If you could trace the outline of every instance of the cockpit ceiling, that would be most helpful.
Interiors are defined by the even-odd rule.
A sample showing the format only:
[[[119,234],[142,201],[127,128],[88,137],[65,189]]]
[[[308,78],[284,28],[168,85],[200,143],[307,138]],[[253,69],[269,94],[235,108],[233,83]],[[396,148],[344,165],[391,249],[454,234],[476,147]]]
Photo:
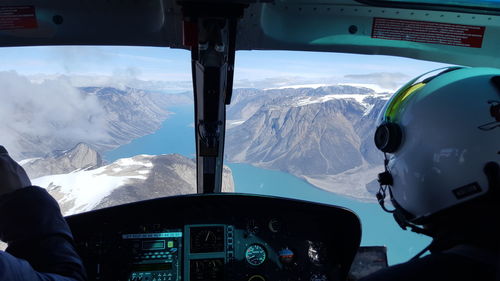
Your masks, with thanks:
[[[285,48],[321,50],[354,53],[393,55],[462,65],[489,66],[500,67],[500,60],[496,54],[500,41],[500,17],[492,14],[484,14],[464,13],[424,9],[413,9],[359,5],[338,5],[334,4],[324,5],[318,5],[301,3],[293,4],[285,2],[273,4],[264,5],[261,12],[261,27],[264,34],[282,46],[288,44]],[[261,42],[271,42],[266,40]]]
[[[360,2],[365,2],[374,5],[381,4],[392,5],[390,4],[412,5],[443,6],[462,8],[483,9],[500,9],[500,1],[496,0],[443,0],[439,1],[431,0],[364,0]]]
[[[197,0],[189,2],[199,2],[221,5],[225,3],[238,3],[249,4],[238,24],[236,50],[298,50],[392,55],[462,65],[500,67],[497,51],[500,44],[500,13],[491,7],[493,1],[477,1],[479,9],[458,10],[442,4],[438,7],[425,3],[412,3],[417,1],[343,0],[301,1],[297,0],[253,1],[249,0],[205,1]],[[111,0],[107,1],[95,0],[76,1],[58,0],[14,0],[0,3],[0,46],[51,45],[114,45],[159,46],[183,49],[183,18],[180,4],[188,1],[166,0]],[[450,4],[466,6],[468,1],[445,1]],[[425,0],[417,2],[435,2]]]

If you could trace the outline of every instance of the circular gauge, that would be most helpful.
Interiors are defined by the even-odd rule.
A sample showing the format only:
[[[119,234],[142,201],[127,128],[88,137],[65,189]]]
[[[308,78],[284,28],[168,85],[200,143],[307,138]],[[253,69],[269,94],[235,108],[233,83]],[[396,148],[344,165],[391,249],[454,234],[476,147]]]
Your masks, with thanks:
[[[192,227],[191,230],[191,253],[199,253],[220,252],[224,251],[224,229],[221,227]]]
[[[269,221],[268,226],[271,232],[276,233],[280,231],[282,226],[281,222],[278,219],[274,218]]]
[[[264,281],[266,280],[263,276],[259,275],[255,275],[251,276],[248,280],[249,281]]]
[[[246,228],[248,233],[253,234],[257,234],[259,232],[260,228],[258,223],[253,219],[249,219],[247,222]]]
[[[280,261],[285,264],[288,264],[292,262],[294,258],[294,252],[287,247],[278,252]]]
[[[249,264],[254,266],[258,266],[265,262],[267,255],[265,250],[264,247],[258,244],[253,244],[248,247],[245,252],[245,256],[246,260]]]

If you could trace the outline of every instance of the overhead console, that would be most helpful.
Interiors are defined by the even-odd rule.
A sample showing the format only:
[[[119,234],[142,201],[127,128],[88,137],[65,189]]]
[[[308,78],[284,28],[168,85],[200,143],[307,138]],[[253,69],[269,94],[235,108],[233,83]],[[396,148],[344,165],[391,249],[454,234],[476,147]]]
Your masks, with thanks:
[[[359,220],[352,212],[338,207],[288,199],[234,194],[219,194],[215,195],[194,195],[164,198],[108,208],[66,218],[75,236],[76,246],[84,262],[90,280],[196,281],[227,280],[258,281],[303,280],[312,281],[345,280],[359,245],[361,232]]]

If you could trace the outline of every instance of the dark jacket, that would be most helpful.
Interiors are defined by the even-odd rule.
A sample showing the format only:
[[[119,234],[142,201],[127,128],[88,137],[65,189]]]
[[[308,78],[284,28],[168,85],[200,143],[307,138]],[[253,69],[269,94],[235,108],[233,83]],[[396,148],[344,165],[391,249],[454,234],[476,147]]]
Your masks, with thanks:
[[[57,203],[44,189],[32,186],[18,190],[0,197],[0,239],[9,244],[6,252],[0,251],[0,280],[5,281],[29,280],[34,281],[44,280],[65,281],[78,281],[85,280],[85,272],[82,262],[73,245],[73,238],[69,228],[61,213]]]
[[[429,255],[418,259],[386,268],[359,280],[360,281],[414,281],[440,281],[444,280],[457,281],[496,281],[500,280],[500,271],[499,273],[500,260],[497,251],[476,248],[466,245],[458,246],[447,251],[435,253]]]

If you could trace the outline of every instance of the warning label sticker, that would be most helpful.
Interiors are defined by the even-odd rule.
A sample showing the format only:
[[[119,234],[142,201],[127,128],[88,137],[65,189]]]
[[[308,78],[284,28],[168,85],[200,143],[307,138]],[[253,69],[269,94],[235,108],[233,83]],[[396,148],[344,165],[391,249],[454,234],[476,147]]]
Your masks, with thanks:
[[[404,20],[384,18],[374,18],[372,29],[372,38],[407,41],[425,43],[478,48],[482,47],[485,30],[485,26],[476,26],[455,24],[421,21]]]
[[[0,5],[0,30],[26,29],[37,28],[37,22],[36,18],[35,9],[33,6],[17,6],[1,7]]]

